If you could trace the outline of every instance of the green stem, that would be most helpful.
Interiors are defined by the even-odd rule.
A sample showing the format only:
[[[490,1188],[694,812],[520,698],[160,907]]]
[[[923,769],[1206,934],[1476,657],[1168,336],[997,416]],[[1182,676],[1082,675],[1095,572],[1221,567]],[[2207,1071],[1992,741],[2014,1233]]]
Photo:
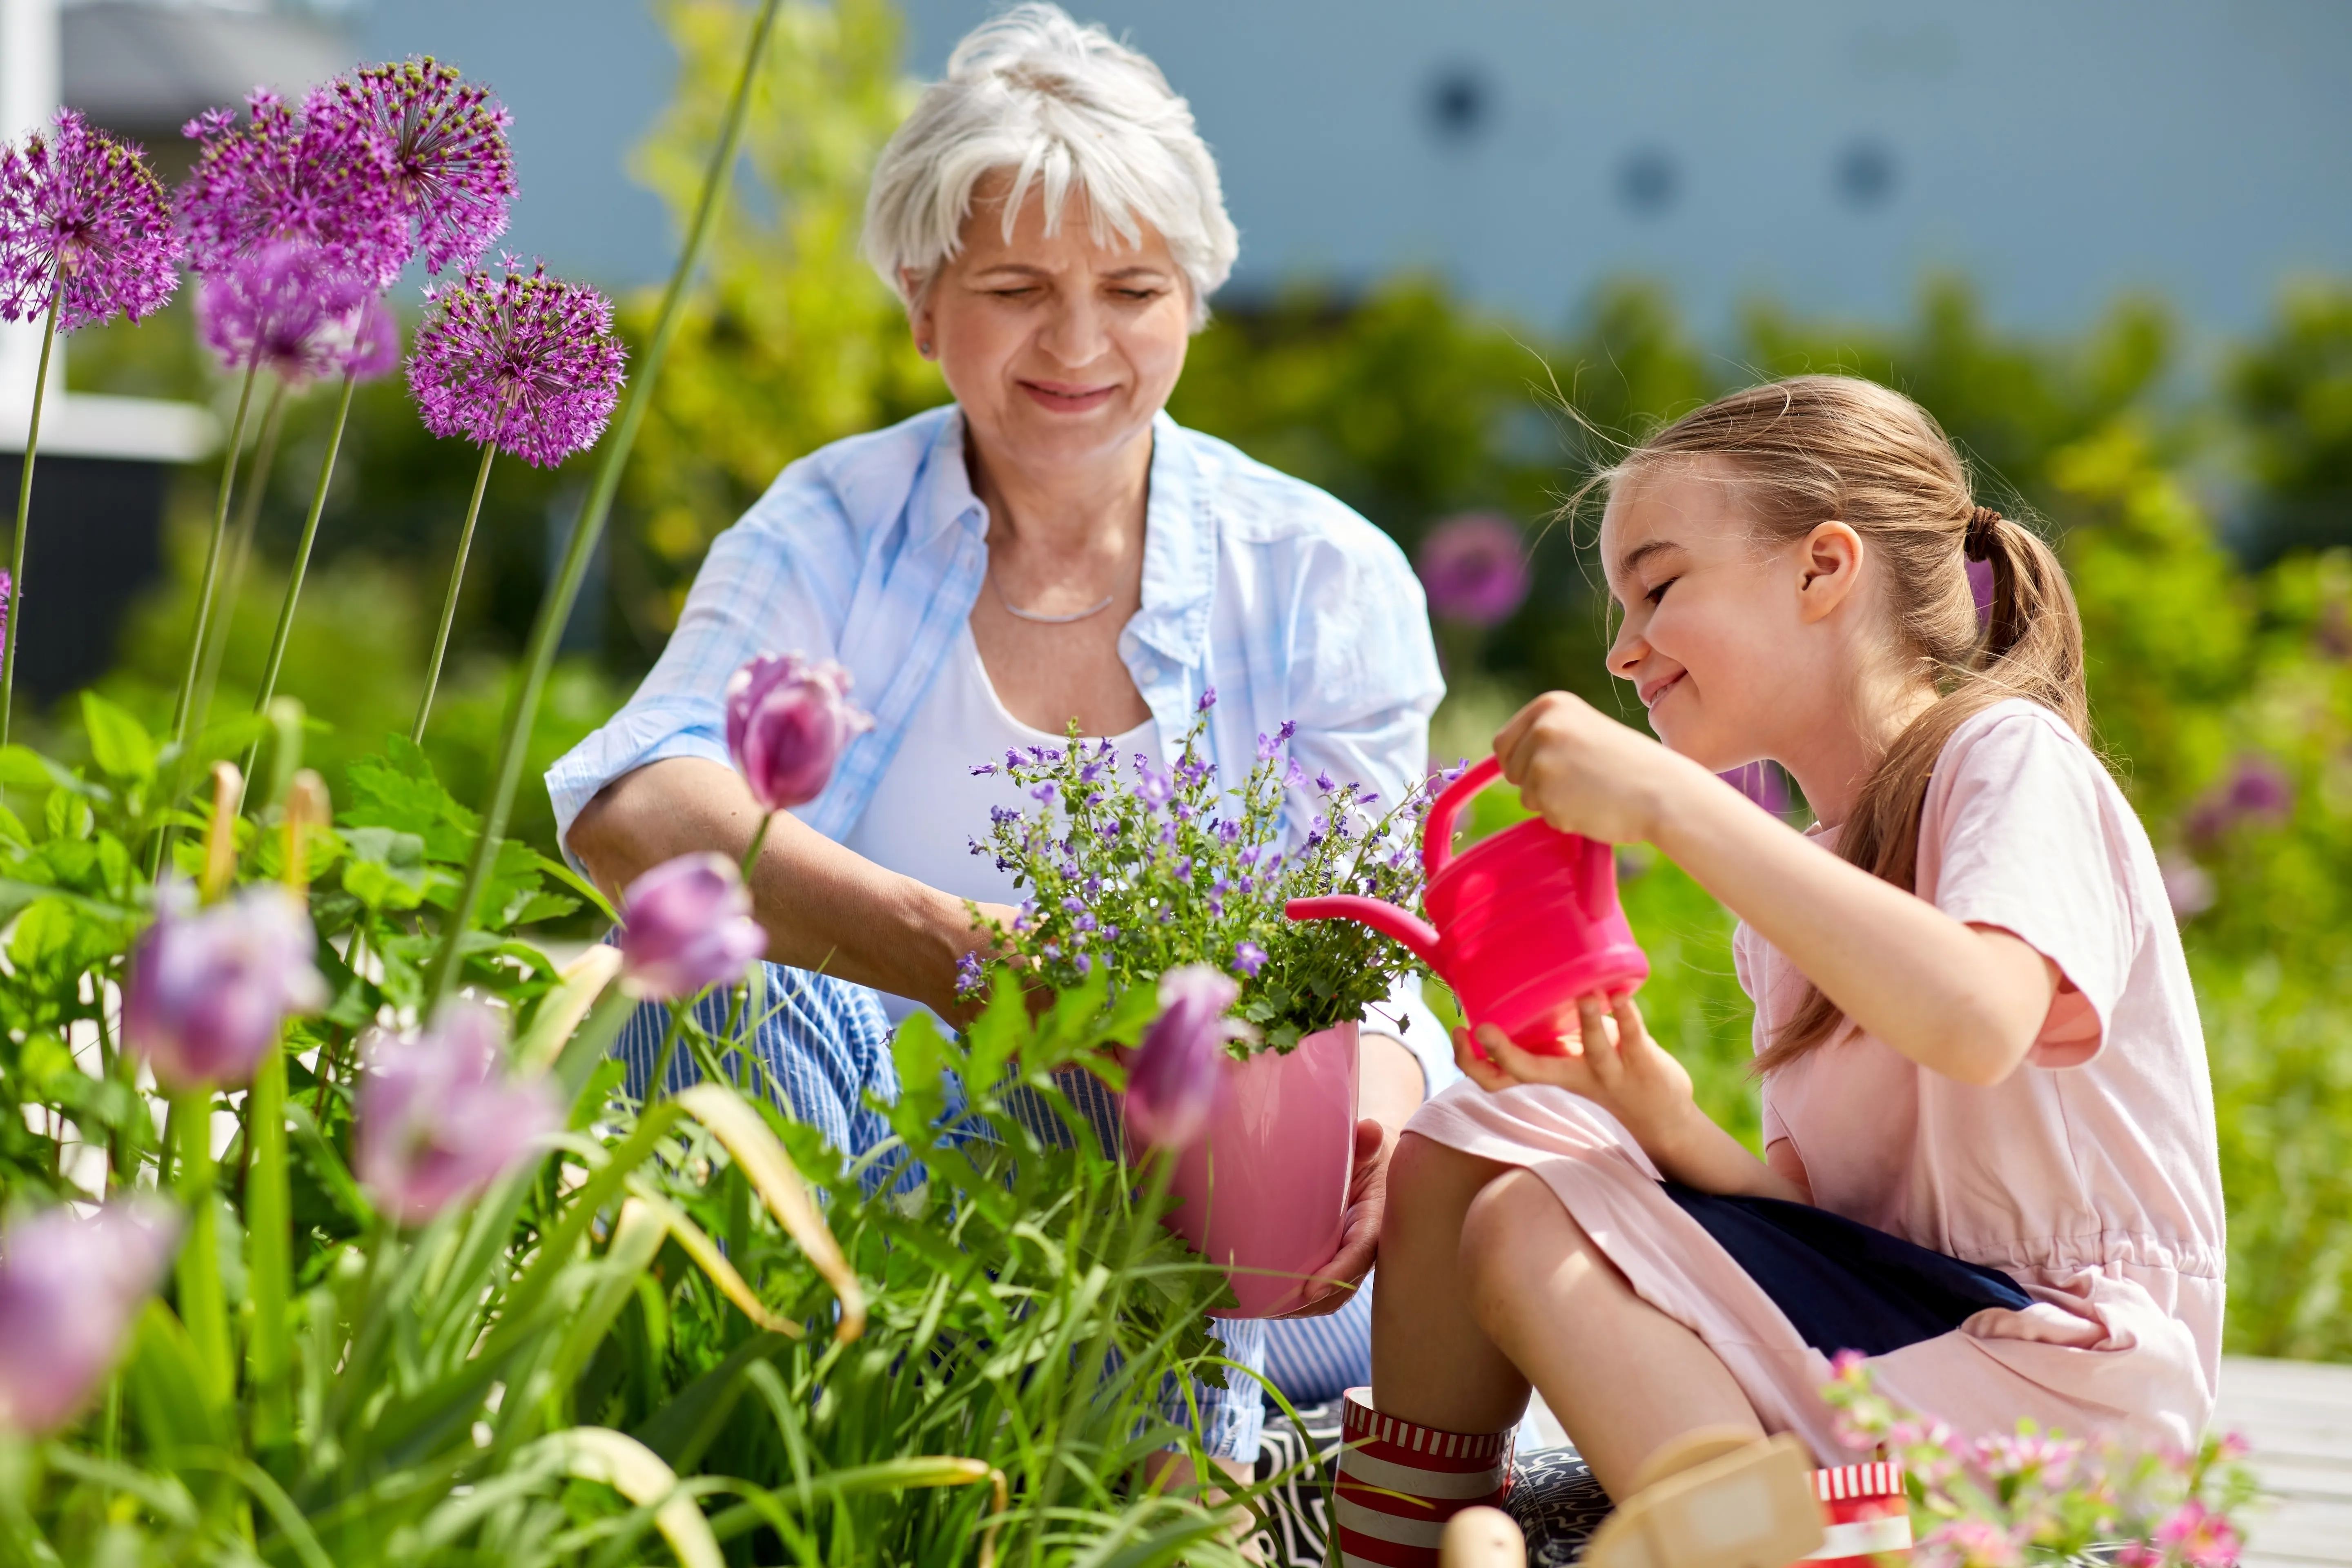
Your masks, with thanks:
[[[226,655],[236,609],[251,559],[260,512],[277,454],[288,388],[282,381],[275,381],[264,413],[254,458],[248,470],[233,536],[235,541],[224,582],[219,622],[205,651],[193,702],[192,731],[201,735],[208,721],[218,676]]]
[[[681,1000],[671,1003],[669,1019],[642,1103],[648,1106],[665,1097],[667,1075],[679,1039],[685,1017],[692,1004],[690,1000]]]
[[[739,867],[740,873],[746,885],[750,883],[753,870],[776,813],[772,809],[763,814]]]
[[[255,1311],[247,1348],[247,1365],[253,1396],[253,1438],[257,1449],[277,1446],[291,1436],[291,1413],[286,1380],[289,1368],[289,1302],[292,1289],[290,1200],[285,1116],[288,1088],[285,1049],[279,1045],[267,1053],[251,1087],[247,1102],[248,1164],[247,1211],[250,1289]]]
[[[233,1372],[224,1288],[219,1268],[215,1160],[211,1149],[211,1094],[209,1089],[173,1096],[171,1114],[179,1144],[177,1192],[189,1215],[188,1230],[176,1261],[180,1316],[189,1332],[206,1386],[205,1393],[215,1405],[226,1405],[233,1391]]]
[[[345,374],[339,405],[292,567],[254,710],[257,714],[265,710],[273,696],[293,624],[297,603],[302,588],[352,401],[356,376]]]
[[[175,704],[173,736],[175,744],[185,741],[192,714],[193,700],[207,632],[234,489],[235,478],[258,363],[257,354],[250,359],[244,377],[226,448],[190,646],[188,665]]]
[[[443,930],[424,996],[428,1013],[454,984],[461,964],[465,934],[474,920],[502,839],[548,674],[617,492],[618,484],[667,350],[677,331],[691,282],[724,199],[740,143],[751,93],[782,0],[762,0],[747,43],[743,63],[686,241],[614,429],[605,444],[592,490],[576,521],[555,584],[543,598],[520,676],[510,696],[492,788],[463,887]]]
[[[462,581],[496,447],[495,442],[485,442],[476,481],[460,537],[420,703],[411,737],[412,742],[422,743],[442,668],[458,601]]]
[[[0,615],[5,617],[5,645],[0,647],[0,744],[6,744],[13,709],[13,691],[25,579],[26,548],[33,480],[47,377],[63,287],[55,287],[46,318],[20,476],[19,492],[14,529],[10,588],[5,598],[0,598]]]

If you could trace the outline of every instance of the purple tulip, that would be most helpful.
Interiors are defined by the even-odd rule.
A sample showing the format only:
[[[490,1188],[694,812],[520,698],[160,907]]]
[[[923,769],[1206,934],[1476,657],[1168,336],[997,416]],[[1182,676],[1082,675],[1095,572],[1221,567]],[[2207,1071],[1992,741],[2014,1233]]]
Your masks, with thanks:
[[[1224,1016],[1240,994],[1234,979],[1206,965],[1195,963],[1170,970],[1160,977],[1159,991],[1163,1011],[1147,1032],[1130,1064],[1125,1104],[1127,1123],[1148,1145],[1179,1150],[1197,1140],[1214,1103],[1222,1079],[1221,1059],[1225,1040],[1252,1036],[1250,1026]]]
[[[112,1367],[143,1302],[160,1282],[179,1238],[177,1214],[153,1199],[130,1198],[109,1203],[87,1217],[60,1206],[16,1223],[0,1239],[0,1428],[31,1436],[53,1432],[72,1419]]]
[[[825,789],[840,754],[858,733],[871,727],[874,721],[848,699],[851,676],[838,664],[793,654],[757,657],[734,672],[726,688],[727,738],[730,752],[755,798],[768,810],[787,809],[814,800]]]
[[[375,1031],[366,1044],[354,1107],[353,1170],[382,1212],[404,1224],[421,1224],[486,1187],[525,1157],[533,1142],[561,1124],[561,1110],[545,1079],[511,1081],[501,1070],[503,1030],[499,1014],[477,1003],[454,1001],[446,1005],[435,1026],[414,1037]]]
[[[1444,520],[1433,527],[1418,550],[1416,563],[1431,611],[1439,617],[1478,627],[1493,626],[1508,618],[1528,597],[1532,582],[1521,531],[1507,519],[1489,513],[1468,513]]]
[[[1791,807],[1786,775],[1777,765],[1768,761],[1757,761],[1717,775],[1753,803],[1775,816],[1785,816]]]
[[[734,862],[714,852],[682,855],[645,872],[626,889],[622,907],[624,969],[636,994],[662,1002],[693,995],[712,985],[732,985],[765,951],[768,933],[751,918],[752,901]]]
[[[193,913],[194,892],[183,882],[172,882],[161,891],[157,919],[134,947],[121,1018],[123,1039],[148,1060],[159,1083],[173,1091],[244,1085],[276,1041],[287,1016],[312,1012],[327,1005],[329,989],[313,963],[317,940],[306,907],[299,898],[276,884],[251,885],[229,901]]]

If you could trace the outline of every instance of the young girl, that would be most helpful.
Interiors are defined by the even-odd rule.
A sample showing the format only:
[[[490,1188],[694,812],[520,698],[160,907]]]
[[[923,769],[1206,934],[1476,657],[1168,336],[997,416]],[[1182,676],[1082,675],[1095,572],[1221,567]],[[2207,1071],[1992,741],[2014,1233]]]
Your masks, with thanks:
[[[1580,1035],[1551,1056],[1520,1048],[1490,1027],[1455,1040],[1465,1082],[1414,1116],[1392,1163],[1374,1311],[1372,1389],[1354,1392],[1340,1521],[1347,1563],[1433,1562],[1438,1521],[1507,1488],[1510,1434],[1533,1384],[1620,1501],[1698,1457],[1790,1432],[1824,1465],[1847,1461],[1818,1392],[1841,1350],[1865,1353],[1884,1392],[1969,1433],[2011,1430],[2021,1415],[2080,1435],[2192,1444],[2213,1405],[2223,1307],[2223,1224],[2210,1086],[2189,978],[2148,837],[2088,743],[2080,625],[2061,565],[2032,531],[1975,503],[1964,466],[1928,415],[1902,395],[1860,380],[1812,375],[1758,387],[1696,411],[1645,442],[1612,473],[1599,546],[1622,622],[1609,668],[1636,689],[1662,744],[1559,692],[1531,702],[1496,739],[1506,775],[1551,826],[1615,842],[1651,841],[1738,914],[1737,971],[1753,1002],[1766,1154],[1760,1162],[1696,1108],[1687,1073],[1647,1036],[1632,997],[1585,999]],[[1796,778],[1822,826],[1795,834],[1713,775],[1765,757]],[[1980,615],[1969,563],[1989,566],[1990,611]]]

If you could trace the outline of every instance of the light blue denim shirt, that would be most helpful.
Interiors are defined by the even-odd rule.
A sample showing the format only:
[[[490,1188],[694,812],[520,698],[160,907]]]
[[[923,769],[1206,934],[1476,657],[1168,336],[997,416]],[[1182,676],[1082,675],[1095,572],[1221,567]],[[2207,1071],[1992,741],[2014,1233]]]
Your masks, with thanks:
[[[1426,768],[1428,721],[1444,690],[1420,584],[1395,542],[1337,499],[1160,415],[1154,424],[1140,607],[1120,633],[1119,652],[1172,759],[1205,691],[1216,689],[1207,740],[1222,776],[1236,782],[1254,759],[1256,738],[1296,720],[1293,751],[1307,774],[1359,781],[1391,801]],[[839,441],[789,466],[745,517],[714,542],[667,648],[631,701],[546,774],[561,836],[606,783],[659,759],[690,755],[727,763],[722,691],[731,671],[759,653],[796,652],[842,662],[877,723],[846,750],[826,791],[796,815],[837,842],[856,825],[974,603],[985,574],[987,512],[969,484],[960,411],[949,405],[880,431]],[[1308,815],[1302,796],[1287,814],[1295,837]]]

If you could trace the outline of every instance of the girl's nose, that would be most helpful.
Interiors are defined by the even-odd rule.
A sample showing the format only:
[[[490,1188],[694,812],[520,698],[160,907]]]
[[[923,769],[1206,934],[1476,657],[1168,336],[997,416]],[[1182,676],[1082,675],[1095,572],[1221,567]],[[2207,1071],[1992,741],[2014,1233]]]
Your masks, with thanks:
[[[1635,679],[1638,667],[1650,650],[1645,638],[1628,624],[1621,626],[1606,658],[1607,668],[1617,677],[1630,681]]]

